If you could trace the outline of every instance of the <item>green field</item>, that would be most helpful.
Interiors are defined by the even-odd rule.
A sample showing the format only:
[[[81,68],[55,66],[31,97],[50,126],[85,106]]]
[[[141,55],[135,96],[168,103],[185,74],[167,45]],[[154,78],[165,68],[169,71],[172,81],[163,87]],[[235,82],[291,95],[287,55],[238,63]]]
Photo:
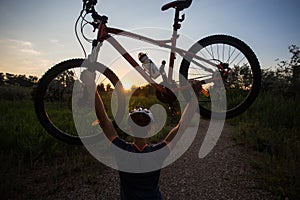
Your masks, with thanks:
[[[27,166],[30,168],[35,166],[37,163],[45,161],[47,162],[58,157],[63,157],[70,152],[74,152],[78,151],[79,147],[64,144],[50,136],[41,126],[38,122],[35,114],[32,101],[28,100],[22,101],[14,101],[0,100],[1,105],[0,110],[1,117],[0,124],[1,129],[0,140],[0,153],[1,161],[5,163],[5,165],[1,165],[2,171],[6,171],[13,167],[22,171],[22,167]]]

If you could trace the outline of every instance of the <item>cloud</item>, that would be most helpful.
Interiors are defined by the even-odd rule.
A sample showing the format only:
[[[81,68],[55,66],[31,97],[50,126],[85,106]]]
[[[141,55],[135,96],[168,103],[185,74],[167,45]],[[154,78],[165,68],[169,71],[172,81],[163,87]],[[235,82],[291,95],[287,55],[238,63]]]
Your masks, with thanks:
[[[0,59],[1,61],[0,72],[8,72],[22,74],[30,74],[39,75],[41,74],[46,70],[44,69],[53,63],[47,58],[39,51],[35,47],[34,43],[28,41],[8,39],[2,39],[0,42]]]
[[[50,42],[55,44],[59,42],[57,39],[51,39]]]
[[[65,46],[58,41],[60,40],[55,39],[51,39],[50,42],[51,43],[58,46],[64,47]]]
[[[6,48],[9,51],[8,49],[13,49],[15,52],[15,54],[20,54],[32,55],[36,56],[37,55],[41,55],[41,52],[38,51],[34,49],[34,45],[33,43],[29,41],[18,40],[10,39],[6,40],[8,41],[3,41],[3,39],[1,43],[5,43],[4,44],[2,48]]]
[[[33,49],[20,49],[20,51],[27,54],[36,55],[41,55],[41,53]]]
[[[33,44],[32,43],[28,41],[16,40],[12,39],[8,39],[8,42],[12,45],[18,46],[21,47],[19,46],[31,48],[33,47]]]

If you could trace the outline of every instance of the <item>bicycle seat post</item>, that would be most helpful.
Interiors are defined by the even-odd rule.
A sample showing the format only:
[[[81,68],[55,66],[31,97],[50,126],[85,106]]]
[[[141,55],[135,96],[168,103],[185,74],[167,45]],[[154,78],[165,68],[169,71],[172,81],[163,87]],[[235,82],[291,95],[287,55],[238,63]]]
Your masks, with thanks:
[[[185,18],[183,14],[181,19],[179,16],[180,16],[180,11],[182,11],[178,8],[176,8],[175,10],[175,14],[173,28],[172,40],[171,38],[172,43],[171,46],[172,46],[170,55],[169,68],[168,80],[170,84],[172,81],[173,69],[175,60],[176,58],[174,48],[176,48],[177,38],[180,36],[177,33],[177,32],[181,27],[181,26],[180,22],[184,21]]]
[[[185,18],[185,16],[183,13],[182,18],[179,17],[180,13],[181,10],[177,8],[176,7],[175,14],[173,28],[174,31],[176,31],[180,29],[181,28],[181,24],[178,22],[183,22]]]

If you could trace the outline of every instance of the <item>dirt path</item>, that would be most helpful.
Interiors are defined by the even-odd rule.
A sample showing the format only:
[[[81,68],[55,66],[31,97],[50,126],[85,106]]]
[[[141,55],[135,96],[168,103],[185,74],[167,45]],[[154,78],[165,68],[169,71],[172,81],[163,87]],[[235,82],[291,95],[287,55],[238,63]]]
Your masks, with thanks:
[[[255,171],[251,166],[249,162],[249,157],[244,148],[233,141],[230,136],[230,127],[226,125],[216,146],[205,158],[201,159],[198,158],[198,154],[202,141],[204,132],[206,132],[209,122],[202,120],[197,137],[192,145],[184,155],[172,165],[163,170],[161,180],[162,189],[167,199],[175,199],[179,200],[190,199],[203,199],[207,200],[226,199],[241,199],[245,200],[264,199],[274,199],[271,194],[258,188],[258,180],[255,179]]]
[[[274,199],[270,193],[259,189],[258,184],[259,180],[255,179],[255,171],[251,166],[249,162],[248,156],[243,147],[235,144],[230,138],[230,128],[226,125],[217,145],[209,155],[202,159],[198,159],[198,154],[202,141],[201,133],[208,127],[209,122],[202,120],[197,138],[187,152],[179,159],[174,163],[162,170],[161,175],[161,189],[164,195],[167,200],[194,200],[203,199],[207,200],[226,199],[241,199],[245,200],[262,199]],[[117,171],[111,169],[102,165],[85,152],[84,156],[80,155],[76,159],[66,162],[58,161],[51,165],[38,165],[35,169],[27,170],[20,175],[19,181],[14,191],[10,191],[11,195],[7,195],[7,199],[94,199],[110,199],[114,200],[119,198],[119,180]]]

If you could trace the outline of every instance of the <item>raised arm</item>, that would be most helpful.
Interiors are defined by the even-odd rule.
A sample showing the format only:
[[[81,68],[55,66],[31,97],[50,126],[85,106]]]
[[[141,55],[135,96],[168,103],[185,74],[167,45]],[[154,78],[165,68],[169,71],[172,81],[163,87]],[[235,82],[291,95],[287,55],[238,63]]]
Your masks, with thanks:
[[[117,135],[118,137],[117,133],[116,129],[115,129],[112,121],[108,116],[105,109],[102,99],[98,91],[99,90],[96,90],[95,99],[95,109],[97,117],[100,123],[101,128],[102,128],[104,133],[109,140],[112,141]]]
[[[111,119],[109,118],[107,114],[101,97],[95,82],[96,76],[96,72],[90,71],[87,69],[81,72],[80,78],[84,86],[85,93],[84,97],[85,97],[87,101],[93,98],[95,98],[95,111],[99,122],[101,127],[102,128],[104,133],[111,142],[117,135],[117,133],[115,129]],[[96,89],[96,94],[95,92]]]
[[[168,144],[171,143],[172,144],[171,148],[175,145],[177,141],[173,141],[172,143],[171,142],[175,137],[177,134],[180,127],[182,131],[183,130],[187,130],[186,129],[188,126],[193,117],[198,106],[198,102],[196,98],[191,98],[187,104],[182,114],[178,124],[169,132],[165,139],[165,140]],[[198,97],[199,93],[200,92],[202,87],[200,82],[194,82],[196,83],[192,83],[193,88],[197,97]],[[185,131],[183,131],[179,133],[181,134]]]

